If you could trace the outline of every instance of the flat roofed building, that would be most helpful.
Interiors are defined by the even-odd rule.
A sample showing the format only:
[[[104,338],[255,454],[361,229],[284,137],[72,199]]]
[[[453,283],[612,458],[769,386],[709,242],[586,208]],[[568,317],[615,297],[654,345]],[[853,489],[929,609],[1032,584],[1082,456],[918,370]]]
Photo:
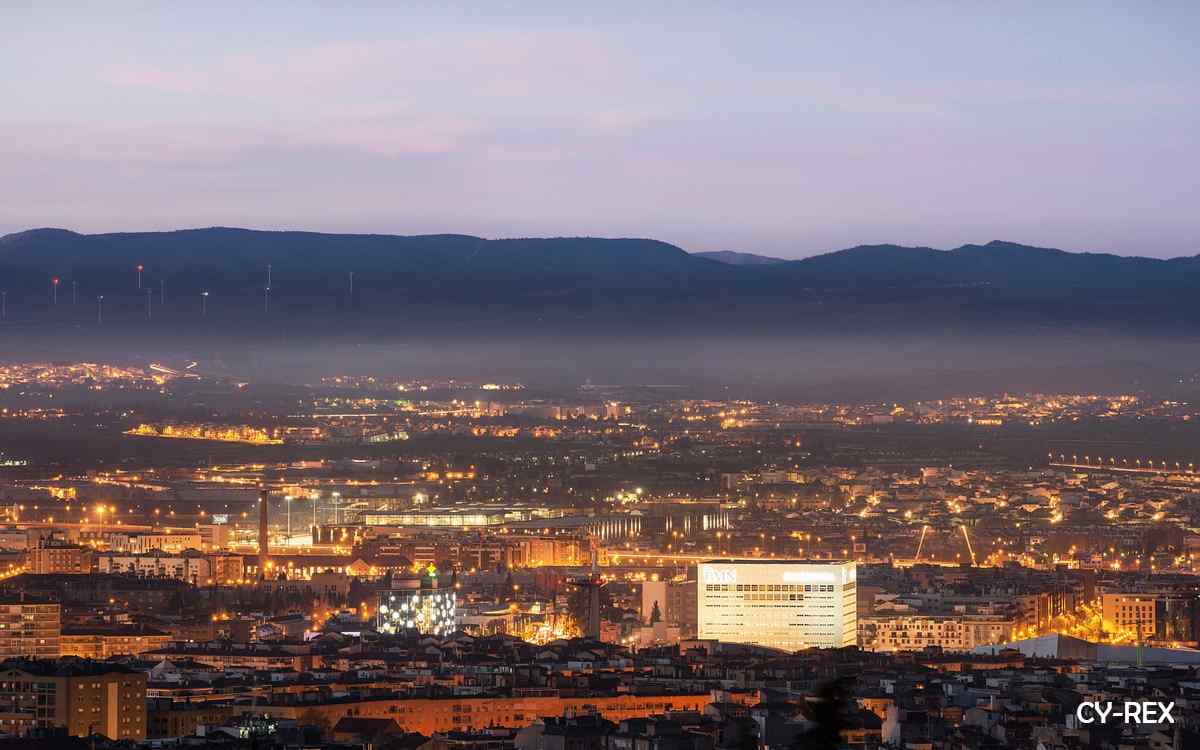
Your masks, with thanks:
[[[23,596],[20,600],[0,601],[0,659],[16,658],[55,659],[61,655],[61,608],[58,603],[40,602]]]
[[[213,564],[209,557],[195,549],[191,549],[179,554],[157,551],[146,553],[100,552],[95,557],[97,572],[102,574],[115,573],[122,573],[147,577],[172,578],[186,581],[194,585],[210,585],[213,581]]]
[[[27,563],[29,571],[36,574],[68,574],[85,575],[91,573],[91,558],[88,550],[81,546],[56,539],[46,539],[27,552]]]
[[[116,740],[144,740],[146,736],[146,695],[147,675],[118,665],[92,661],[71,659],[60,661],[9,660],[0,665],[0,731],[12,735],[22,736],[36,730],[63,728],[70,736],[86,737],[94,733]]]
[[[457,626],[456,590],[449,585],[441,586],[435,569],[430,565],[431,575],[425,575],[420,578],[392,578],[390,588],[378,590],[376,608],[376,629],[381,633],[392,634],[411,629],[423,634],[447,636],[454,632]]]
[[[356,700],[335,698],[316,702],[286,701],[277,696],[257,705],[256,711],[268,717],[334,726],[344,717],[394,719],[406,732],[418,732],[430,737],[434,732],[482,731],[492,727],[525,726],[540,717],[595,713],[610,721],[681,711],[700,712],[712,699],[711,693],[684,693],[663,695],[631,694],[560,697],[556,696],[460,696],[441,698],[414,698],[394,696],[362,697]],[[572,744],[568,747],[592,747]]]
[[[1200,644],[1200,594],[1193,592],[1147,591],[1135,592],[1107,593],[1102,594],[1102,614],[1106,629],[1122,632],[1134,639],[1179,644]]]
[[[856,566],[855,562],[788,560],[712,560],[698,566],[697,601],[699,638],[757,645],[791,651],[812,647],[839,647],[855,645],[857,641]]]
[[[66,627],[61,634],[61,655],[100,660],[116,656],[140,654],[167,647],[173,638],[170,634],[160,631],[129,626],[125,627]]]
[[[1139,634],[1141,638],[1152,637],[1155,632],[1156,596],[1151,593],[1108,593],[1102,595],[1102,614],[1104,622],[1121,630]]]

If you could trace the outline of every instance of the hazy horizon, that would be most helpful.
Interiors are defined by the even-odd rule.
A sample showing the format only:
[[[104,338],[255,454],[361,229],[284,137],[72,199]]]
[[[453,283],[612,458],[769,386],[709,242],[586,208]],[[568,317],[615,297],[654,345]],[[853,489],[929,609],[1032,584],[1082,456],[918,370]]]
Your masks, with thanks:
[[[290,330],[142,331],[129,327],[57,329],[52,337],[35,327],[9,329],[0,363],[64,361],[134,362],[199,360],[205,369],[262,382],[300,384],[335,375],[376,375],[524,383],[538,388],[569,389],[589,381],[598,385],[680,385],[705,397],[867,401],[926,399],[1005,392],[1145,392],[1191,398],[1200,369],[1195,336],[1130,336],[1103,330],[1048,330],[1037,326],[1013,328],[1007,331],[915,330],[906,335],[867,331],[855,334],[704,331],[701,327],[661,332],[620,328],[581,331],[522,328],[491,330],[477,326],[398,330],[386,335],[373,331],[315,332],[298,342]]]
[[[860,243],[818,250],[805,256],[792,258],[757,252],[727,248],[720,250],[706,250],[691,248],[673,243],[660,237],[637,237],[571,234],[538,236],[528,235],[500,235],[494,236],[472,235],[486,240],[594,238],[599,239],[636,239],[662,241],[673,245],[690,254],[699,254],[719,252],[731,252],[785,260],[797,260],[864,246],[891,245],[916,249],[927,249],[950,251],[969,245],[982,246],[995,242],[1008,243],[1078,254],[1101,253],[1124,257],[1163,260],[1200,255],[1200,248],[1196,252],[1175,256],[1153,256],[1121,251],[1098,251],[1090,248],[1056,247],[1017,242],[1003,237],[998,237],[981,240],[970,240],[955,246],[940,246],[889,242],[869,243]],[[183,226],[161,229],[142,229],[130,228],[99,232],[86,232],[65,226],[33,226],[6,232],[0,232],[0,238],[31,231],[52,230],[63,230],[83,235],[136,234],[149,234],[194,231],[212,229],[230,229],[257,232],[294,232],[316,234],[379,236],[418,236],[463,235],[468,233],[454,231],[434,232],[423,232],[417,235],[407,235],[391,232],[372,232],[362,231],[326,232],[321,230],[259,226],[240,226],[213,225],[209,226]]]
[[[944,248],[998,239],[1046,247],[1172,258],[1200,252],[1194,203],[1200,154],[1200,55],[1191,39],[1200,11],[1193,3],[1159,4],[1150,9],[1108,4],[1059,9],[1031,4],[991,9],[914,6],[799,7],[773,3],[746,10],[718,6],[566,8],[545,4],[456,7],[367,5],[332,17],[321,6],[271,3],[163,9],[122,2],[95,9],[40,4],[7,10],[0,62],[17,74],[0,81],[0,95],[13,104],[0,115],[0,234],[51,225],[89,233],[221,225],[355,233],[654,237],[692,251],[734,250],[794,259],[859,244],[890,243]]]

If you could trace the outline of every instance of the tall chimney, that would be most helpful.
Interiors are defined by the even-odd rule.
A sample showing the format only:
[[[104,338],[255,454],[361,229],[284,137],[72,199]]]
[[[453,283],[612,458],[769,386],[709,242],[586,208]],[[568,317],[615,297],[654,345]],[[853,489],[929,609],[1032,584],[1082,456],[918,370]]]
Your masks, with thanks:
[[[259,546],[258,568],[260,580],[265,580],[269,553],[268,505],[268,489],[264,486],[260,489],[259,502],[259,532],[258,536]]]

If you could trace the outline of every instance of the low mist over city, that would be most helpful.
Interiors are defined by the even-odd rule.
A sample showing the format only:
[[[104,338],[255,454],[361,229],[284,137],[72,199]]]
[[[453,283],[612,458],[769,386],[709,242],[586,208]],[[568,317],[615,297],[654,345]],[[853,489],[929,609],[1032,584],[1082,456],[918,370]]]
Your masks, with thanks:
[[[889,5],[282,4],[33,4],[1,11],[0,195],[0,750],[1193,750],[1200,747],[1200,189],[1200,62],[1192,4]]]

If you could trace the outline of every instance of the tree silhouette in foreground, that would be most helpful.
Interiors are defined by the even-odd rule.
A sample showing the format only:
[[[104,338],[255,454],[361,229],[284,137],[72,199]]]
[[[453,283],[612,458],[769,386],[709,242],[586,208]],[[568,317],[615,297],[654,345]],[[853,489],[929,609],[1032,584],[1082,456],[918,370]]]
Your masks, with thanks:
[[[812,729],[799,735],[792,745],[792,750],[837,750],[840,746],[841,732],[848,727],[845,711],[847,698],[849,693],[848,686],[843,677],[819,686],[813,699],[809,704],[809,719],[816,724]]]

